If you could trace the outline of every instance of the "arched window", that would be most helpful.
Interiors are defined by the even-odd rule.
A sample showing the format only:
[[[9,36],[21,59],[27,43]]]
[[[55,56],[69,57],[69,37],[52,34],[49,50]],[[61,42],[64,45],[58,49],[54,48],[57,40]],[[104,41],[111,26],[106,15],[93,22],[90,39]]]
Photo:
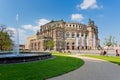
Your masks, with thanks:
[[[73,23],[73,27],[74,29],[74,25]]]
[[[67,45],[69,45],[69,42],[67,42]]]
[[[67,42],[67,47],[66,45],[68,51],[69,49],[69,42]]]
[[[75,43],[73,41],[72,46],[72,50],[74,50],[74,45]]]
[[[74,46],[75,43],[73,41],[72,45]]]
[[[80,28],[81,28],[80,24],[79,27]]]

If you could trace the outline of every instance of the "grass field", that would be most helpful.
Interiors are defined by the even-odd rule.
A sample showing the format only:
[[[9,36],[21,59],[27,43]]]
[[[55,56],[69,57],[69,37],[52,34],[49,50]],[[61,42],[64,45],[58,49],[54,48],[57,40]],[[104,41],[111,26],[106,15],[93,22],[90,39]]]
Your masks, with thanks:
[[[118,56],[119,57],[113,56],[107,56],[95,55],[88,54],[86,55],[82,55],[85,56],[95,58],[106,60],[113,63],[120,65],[120,57]]]
[[[24,63],[18,64],[14,64],[0,65],[0,80],[44,80],[48,78],[60,75],[76,69],[83,65],[84,63],[84,61],[80,59],[66,56],[59,55],[58,52],[56,58],[48,60],[41,61],[35,62]],[[56,54],[55,52],[54,54]]]

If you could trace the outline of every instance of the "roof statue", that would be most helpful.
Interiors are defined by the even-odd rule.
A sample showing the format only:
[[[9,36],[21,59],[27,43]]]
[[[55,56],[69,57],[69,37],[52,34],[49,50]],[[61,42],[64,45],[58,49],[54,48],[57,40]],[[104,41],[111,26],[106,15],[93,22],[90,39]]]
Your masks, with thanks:
[[[89,25],[94,25],[94,21],[92,21],[89,17]]]

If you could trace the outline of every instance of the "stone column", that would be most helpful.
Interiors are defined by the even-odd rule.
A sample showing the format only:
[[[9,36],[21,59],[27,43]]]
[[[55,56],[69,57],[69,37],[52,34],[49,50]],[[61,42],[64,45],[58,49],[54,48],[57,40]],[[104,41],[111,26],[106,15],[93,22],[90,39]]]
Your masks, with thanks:
[[[45,47],[44,43],[44,39],[41,39],[40,42],[40,51],[44,51],[44,45]]]
[[[99,43],[98,34],[95,34],[95,48],[97,49],[99,47]]]
[[[53,30],[51,25],[51,38],[53,38]]]
[[[69,42],[69,50],[72,50],[72,41],[71,39]],[[72,32],[70,32],[70,38],[72,39]]]
[[[82,49],[82,37],[80,32],[79,38],[80,36],[79,41],[79,49]]]
[[[50,34],[50,28],[48,31],[48,37],[52,36]]]
[[[36,51],[38,51],[38,41],[36,39]]]
[[[84,34],[84,49],[86,49],[87,44],[86,40],[87,38],[86,34]]]
[[[32,50],[32,44],[30,40],[29,50]]]
[[[89,49],[93,49],[94,48],[93,45],[93,32],[91,30],[89,33]]]
[[[75,38],[74,36],[75,42],[75,46],[74,44],[75,50],[78,50],[78,46],[76,46],[76,41],[77,35],[76,31],[74,34]],[[78,42],[79,42],[79,41],[78,40]]]
[[[69,42],[69,50],[73,49],[72,48],[72,42],[70,41],[66,41]]]
[[[56,32],[58,31],[54,30],[53,31],[53,39],[57,40],[55,39],[57,38],[56,35],[57,33]]]

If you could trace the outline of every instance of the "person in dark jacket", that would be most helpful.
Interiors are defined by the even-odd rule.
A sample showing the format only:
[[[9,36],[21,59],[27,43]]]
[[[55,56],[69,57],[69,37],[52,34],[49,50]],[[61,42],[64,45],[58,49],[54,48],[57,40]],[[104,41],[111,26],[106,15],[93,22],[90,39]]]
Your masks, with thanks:
[[[107,53],[104,49],[103,55],[106,55]]]
[[[118,49],[116,49],[116,56],[119,56]]]

